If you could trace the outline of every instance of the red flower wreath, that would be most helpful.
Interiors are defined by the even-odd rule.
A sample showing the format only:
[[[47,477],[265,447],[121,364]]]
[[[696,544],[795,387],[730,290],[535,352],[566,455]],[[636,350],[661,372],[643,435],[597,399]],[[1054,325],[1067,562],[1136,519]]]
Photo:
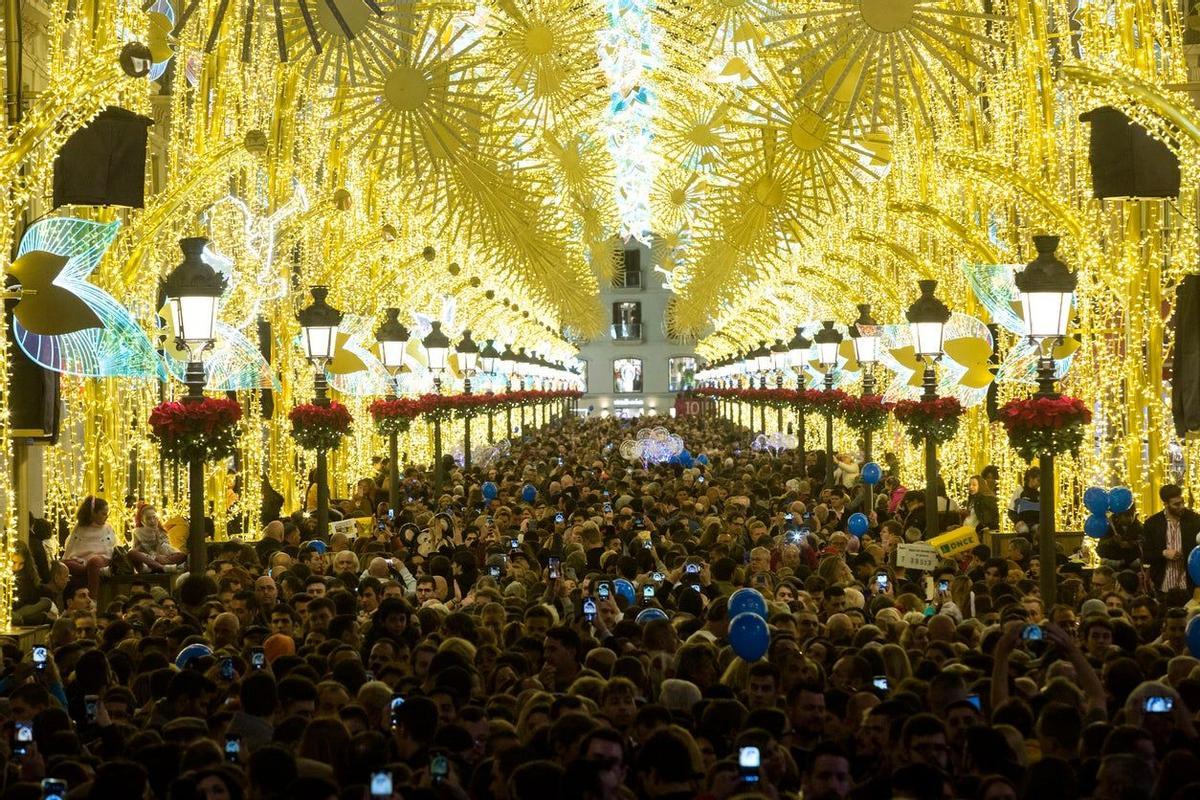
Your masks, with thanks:
[[[292,436],[302,448],[312,450],[327,450],[336,449],[350,429],[352,422],[352,418],[348,410],[340,403],[332,402],[328,405],[304,404],[296,406],[289,412],[289,418],[292,424]]]
[[[891,408],[891,404],[884,402],[882,398],[874,395],[863,397],[846,395],[842,401],[842,416],[847,425],[861,434],[880,430],[886,425],[887,417]]]
[[[960,418],[965,410],[960,402],[954,397],[941,397],[931,400],[906,400],[897,402],[892,409],[894,417],[905,426],[907,434],[914,445],[920,445],[928,435],[937,445],[951,440],[957,432]]]
[[[1077,454],[1085,435],[1084,427],[1091,422],[1092,412],[1082,400],[1073,397],[1063,396],[1055,398],[1034,396],[1029,398],[1011,400],[999,410],[998,415],[1008,434],[1011,446],[1028,461],[1041,454]]]
[[[234,400],[205,398],[197,402],[165,402],[155,407],[150,414],[149,421],[154,436],[159,439],[162,456],[177,461],[189,461],[194,458],[213,461],[229,458],[237,448],[236,427],[242,416],[242,407]]]

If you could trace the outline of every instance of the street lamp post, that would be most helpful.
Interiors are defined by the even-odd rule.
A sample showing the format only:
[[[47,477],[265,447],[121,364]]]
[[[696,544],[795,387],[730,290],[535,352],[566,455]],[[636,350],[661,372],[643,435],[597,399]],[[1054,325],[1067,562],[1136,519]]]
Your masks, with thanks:
[[[337,333],[343,314],[326,303],[328,288],[323,286],[315,286],[310,289],[314,301],[298,313],[297,317],[302,330],[302,340],[307,358],[314,367],[314,405],[328,406],[330,402],[327,393],[328,386],[325,373],[326,366],[335,354]],[[327,451],[323,447],[317,449],[317,536],[328,536],[329,514],[329,497]]]
[[[790,357],[790,364],[797,374],[797,391],[801,392],[805,389],[804,368],[812,342],[804,336],[802,327],[795,327],[793,337],[788,344]],[[799,461],[802,471],[806,471],[806,425],[804,400],[800,397],[797,414],[797,430]]]
[[[462,339],[456,348],[458,359],[458,365],[464,376],[464,395],[471,395],[471,386],[470,379],[476,370],[479,356],[479,349],[477,345],[471,338],[469,330],[465,330]],[[467,408],[463,418],[464,424],[464,446],[463,467],[468,470],[471,466],[471,418],[472,410]]]
[[[771,350],[772,367],[776,374],[776,390],[782,390],[783,386],[784,373],[790,365],[790,352],[788,347],[781,339],[777,339]],[[780,436],[784,434],[783,403],[778,401],[777,410],[777,425]]]
[[[185,376],[187,393],[183,401],[187,403],[201,403],[206,380],[203,362],[203,353],[214,346],[217,303],[226,286],[226,279],[204,260],[203,255],[209,241],[203,237],[183,238],[180,243],[185,258],[168,275],[163,284],[163,290],[172,311],[173,333],[178,346],[187,351],[188,361]],[[188,538],[189,570],[194,575],[203,575],[207,566],[204,519],[205,504],[204,489],[204,460],[202,456],[194,456],[188,460],[189,478],[189,527]]]
[[[382,363],[391,376],[388,386],[387,398],[394,399],[397,395],[397,378],[403,365],[405,348],[410,337],[410,332],[398,319],[400,311],[398,308],[386,308],[387,319],[376,332]],[[397,509],[399,505],[398,435],[394,430],[389,435],[389,485],[388,492],[390,509]]]
[[[1077,285],[1077,277],[1055,254],[1059,240],[1058,236],[1034,236],[1034,243],[1039,255],[1014,277],[1020,297],[1026,336],[1038,346],[1038,396],[1052,398],[1059,396],[1055,388],[1055,363],[1052,351],[1065,337],[1074,292]],[[1041,595],[1047,607],[1056,602],[1055,505],[1055,455],[1048,450],[1039,454],[1041,485],[1038,529]]]
[[[822,329],[813,337],[818,349],[818,359],[824,371],[824,392],[831,392],[834,384],[834,371],[837,366],[838,350],[843,338],[841,333],[836,330],[834,321],[822,321]],[[833,410],[831,405],[826,403],[826,467],[825,484],[831,488],[834,484],[833,421]]]
[[[934,296],[937,280],[922,280],[917,282],[922,295],[907,309],[906,317],[910,325],[915,354],[924,364],[922,401],[937,400],[936,364],[943,355],[944,328],[951,315],[947,306]],[[940,532],[936,484],[937,472],[936,442],[928,433],[925,440],[926,506],[926,535],[932,537]]]
[[[479,354],[480,367],[483,372],[490,375],[496,375],[501,355],[494,345],[494,340],[488,339]],[[489,405],[487,417],[487,440],[489,445],[493,445],[495,441],[494,436],[494,416]]]
[[[855,359],[863,369],[862,390],[862,398],[874,397],[876,384],[873,372],[878,359],[878,322],[870,315],[870,307],[867,303],[858,305],[859,317],[849,328],[855,351]],[[869,429],[864,433],[864,462],[871,462],[873,455],[873,431]],[[867,514],[874,510],[873,492],[874,488],[870,483],[867,487]]]
[[[422,341],[427,357],[427,365],[434,377],[434,387],[436,395],[441,393],[441,376],[447,366],[451,340],[441,331],[441,321],[433,321],[430,333]],[[443,483],[442,446],[440,413],[434,415],[434,505],[441,494]]]
[[[502,376],[504,377],[506,394],[511,390],[511,378],[515,369],[516,354],[511,350],[511,345],[507,345],[502,353],[498,362],[498,367]],[[506,436],[510,441],[513,437],[512,414],[511,402],[506,402]]]
[[[763,342],[753,353],[755,368],[759,375],[760,384],[759,388],[765,390],[767,386],[767,375],[770,369],[772,361],[771,352]],[[760,405],[760,428],[763,435],[767,434],[766,421],[766,401]]]

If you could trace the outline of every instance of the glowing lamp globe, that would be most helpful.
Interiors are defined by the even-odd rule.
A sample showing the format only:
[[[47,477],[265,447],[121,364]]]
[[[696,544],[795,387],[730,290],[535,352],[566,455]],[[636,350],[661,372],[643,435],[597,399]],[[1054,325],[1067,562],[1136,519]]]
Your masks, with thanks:
[[[775,371],[782,372],[788,369],[791,364],[791,358],[789,348],[781,339],[777,339],[775,343],[771,348],[772,367]]]
[[[859,316],[849,329],[855,350],[855,358],[862,366],[869,366],[877,363],[879,338],[877,334],[878,324],[870,314],[870,306],[866,304],[858,304]]]
[[[174,337],[195,353],[211,345],[215,338],[215,321],[218,302],[226,287],[226,278],[205,261],[203,254],[210,240],[200,237],[183,238],[179,243],[185,257],[168,275],[163,284],[163,291],[172,310]]]
[[[447,367],[450,348],[450,340],[441,330],[441,321],[434,321],[429,334],[424,337],[422,344],[426,352],[428,370],[435,372],[443,372]]]
[[[1015,281],[1020,297],[1026,336],[1035,341],[1065,337],[1074,293],[1077,285],[1077,275],[1069,270],[1065,264],[1058,259],[1055,252],[1059,241],[1058,236],[1035,236],[1034,241],[1038,254],[1036,259],[1028,264],[1023,271],[1015,275]]]
[[[949,321],[951,314],[947,306],[934,296],[937,284],[937,280],[922,280],[917,282],[922,295],[907,309],[906,316],[910,326],[915,354],[918,358],[937,360],[942,356],[945,324]]]
[[[838,350],[843,338],[840,332],[836,330],[834,321],[822,321],[822,328],[814,337],[818,352],[818,361],[827,371],[837,365]]]
[[[306,356],[313,363],[325,363],[332,359],[336,346],[336,335],[343,316],[341,312],[330,306],[326,301],[329,288],[322,286],[315,286],[310,289],[314,301],[296,315],[301,326],[302,342]]]
[[[410,332],[398,319],[400,311],[396,308],[386,308],[387,319],[376,332],[376,339],[378,343],[381,357],[381,362],[386,369],[393,374],[399,371],[403,364],[405,347],[410,337]]]
[[[478,345],[472,340],[469,329],[463,332],[463,337],[456,348],[459,368],[465,374],[472,374],[476,371],[478,364],[480,352]]]
[[[484,347],[480,349],[479,356],[479,363],[480,367],[484,373],[492,374],[496,374],[498,369],[501,358],[501,353],[494,347],[494,340],[488,339],[485,343]]]

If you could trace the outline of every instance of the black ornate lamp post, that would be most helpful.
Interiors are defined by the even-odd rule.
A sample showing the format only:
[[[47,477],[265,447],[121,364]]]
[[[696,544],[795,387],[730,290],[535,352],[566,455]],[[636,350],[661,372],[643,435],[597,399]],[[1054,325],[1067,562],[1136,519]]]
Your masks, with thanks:
[[[471,387],[470,378],[476,371],[480,352],[478,346],[471,338],[469,330],[465,330],[462,339],[456,348],[458,359],[458,365],[464,376],[464,394],[471,395]],[[464,418],[464,468],[471,468],[471,415],[472,411],[468,408]]]
[[[529,358],[524,347],[518,349],[514,363],[514,373],[518,379],[520,389],[524,391],[526,387],[526,381],[529,371]],[[520,416],[519,423],[522,437],[524,437],[526,432],[526,425],[525,420],[526,412],[525,405],[523,402],[520,407]]]
[[[338,327],[343,317],[342,313],[326,303],[328,288],[323,286],[315,286],[310,289],[314,301],[296,315],[302,330],[302,340],[307,358],[314,367],[314,405],[328,406],[330,401],[327,395],[328,386],[325,373],[326,366],[335,354]],[[317,532],[319,536],[327,536],[329,521],[329,497],[327,451],[320,447],[317,451]]]
[[[754,368],[759,376],[759,388],[765,390],[767,386],[767,376],[770,369],[772,360],[771,353],[765,343],[761,343],[752,353],[754,361]],[[766,402],[760,405],[760,428],[762,433],[766,435]]]
[[[441,322],[434,321],[429,334],[424,337],[422,344],[426,351],[428,368],[433,373],[435,393],[441,394],[441,376],[447,367],[450,344],[450,340],[441,330]],[[434,415],[434,489],[435,505],[441,494],[443,482],[442,447],[440,413]]]
[[[870,306],[866,304],[858,304],[859,316],[849,328],[855,351],[855,358],[863,370],[862,389],[862,398],[874,397],[876,384],[873,372],[878,359],[878,324],[870,314]],[[867,430],[864,435],[864,457],[866,462],[872,461],[873,431]],[[867,485],[867,512],[874,510],[873,499],[873,485]]]
[[[780,339],[776,339],[775,344],[770,348],[772,368],[776,374],[776,389],[780,391],[783,387],[784,374],[790,365],[790,352],[788,346]],[[777,425],[780,435],[784,433],[783,410],[783,403],[779,402],[777,406]]]
[[[386,308],[387,318],[377,331],[376,335],[381,357],[381,362],[390,374],[387,397],[391,399],[397,396],[396,380],[403,365],[405,348],[410,338],[410,332],[398,319],[400,310],[396,308]],[[399,505],[398,435],[394,431],[389,436],[389,507],[396,510]]]
[[[1060,238],[1056,236],[1034,236],[1038,256],[1014,277],[1021,301],[1026,336],[1039,347],[1038,371],[1039,397],[1057,398],[1053,350],[1065,337],[1074,292],[1077,285],[1077,277],[1055,254]],[[1039,454],[1041,481],[1038,530],[1041,592],[1044,604],[1050,605],[1056,601],[1055,536],[1055,454],[1048,451]]]
[[[187,393],[183,401],[188,404],[203,401],[203,391],[206,380],[203,362],[203,353],[214,346],[217,303],[226,286],[226,279],[204,260],[203,253],[210,241],[204,238],[183,238],[179,243],[185,257],[168,275],[163,283],[163,292],[172,311],[173,332],[177,345],[189,353],[185,379]],[[203,575],[207,566],[204,520],[205,505],[204,488],[204,461],[202,457],[189,458],[189,528],[188,537],[189,569],[192,574]]]
[[[488,339],[479,354],[479,362],[481,370],[485,373],[496,376],[501,356],[494,346],[494,340]],[[494,443],[493,413],[489,410],[487,417],[487,438],[489,446]]]
[[[505,392],[508,393],[511,389],[511,379],[515,371],[517,355],[512,350],[510,345],[506,345],[498,363],[498,367],[505,380]],[[506,422],[507,438],[511,440],[513,433],[511,403],[506,403]]]
[[[906,311],[906,317],[910,325],[915,356],[924,363],[922,401],[937,400],[936,364],[943,355],[944,328],[951,315],[947,306],[934,296],[937,280],[920,280],[918,284],[922,295]],[[939,533],[938,501],[936,491],[937,467],[936,444],[932,437],[927,434],[925,444],[926,501],[926,536],[933,536]]]
[[[841,333],[836,330],[834,321],[822,321],[822,329],[813,337],[818,349],[818,359],[824,371],[824,391],[829,392],[833,390],[834,372],[837,366],[838,350],[843,338]],[[826,485],[832,487],[834,483],[833,422],[833,409],[827,403],[826,412],[826,470],[825,481]]]
[[[793,337],[788,343],[790,358],[790,365],[797,375],[797,390],[802,392],[805,388],[805,366],[812,343],[809,339],[805,337],[801,327],[795,327]],[[797,424],[797,431],[799,456],[802,471],[806,462],[806,423],[803,399],[798,405]]]

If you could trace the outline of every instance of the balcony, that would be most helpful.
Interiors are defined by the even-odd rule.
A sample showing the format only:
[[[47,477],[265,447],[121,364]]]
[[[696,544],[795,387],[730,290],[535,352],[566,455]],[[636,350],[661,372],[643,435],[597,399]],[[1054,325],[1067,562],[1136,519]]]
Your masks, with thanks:
[[[614,342],[644,342],[643,327],[641,323],[615,323],[610,326],[610,331],[611,337]]]

